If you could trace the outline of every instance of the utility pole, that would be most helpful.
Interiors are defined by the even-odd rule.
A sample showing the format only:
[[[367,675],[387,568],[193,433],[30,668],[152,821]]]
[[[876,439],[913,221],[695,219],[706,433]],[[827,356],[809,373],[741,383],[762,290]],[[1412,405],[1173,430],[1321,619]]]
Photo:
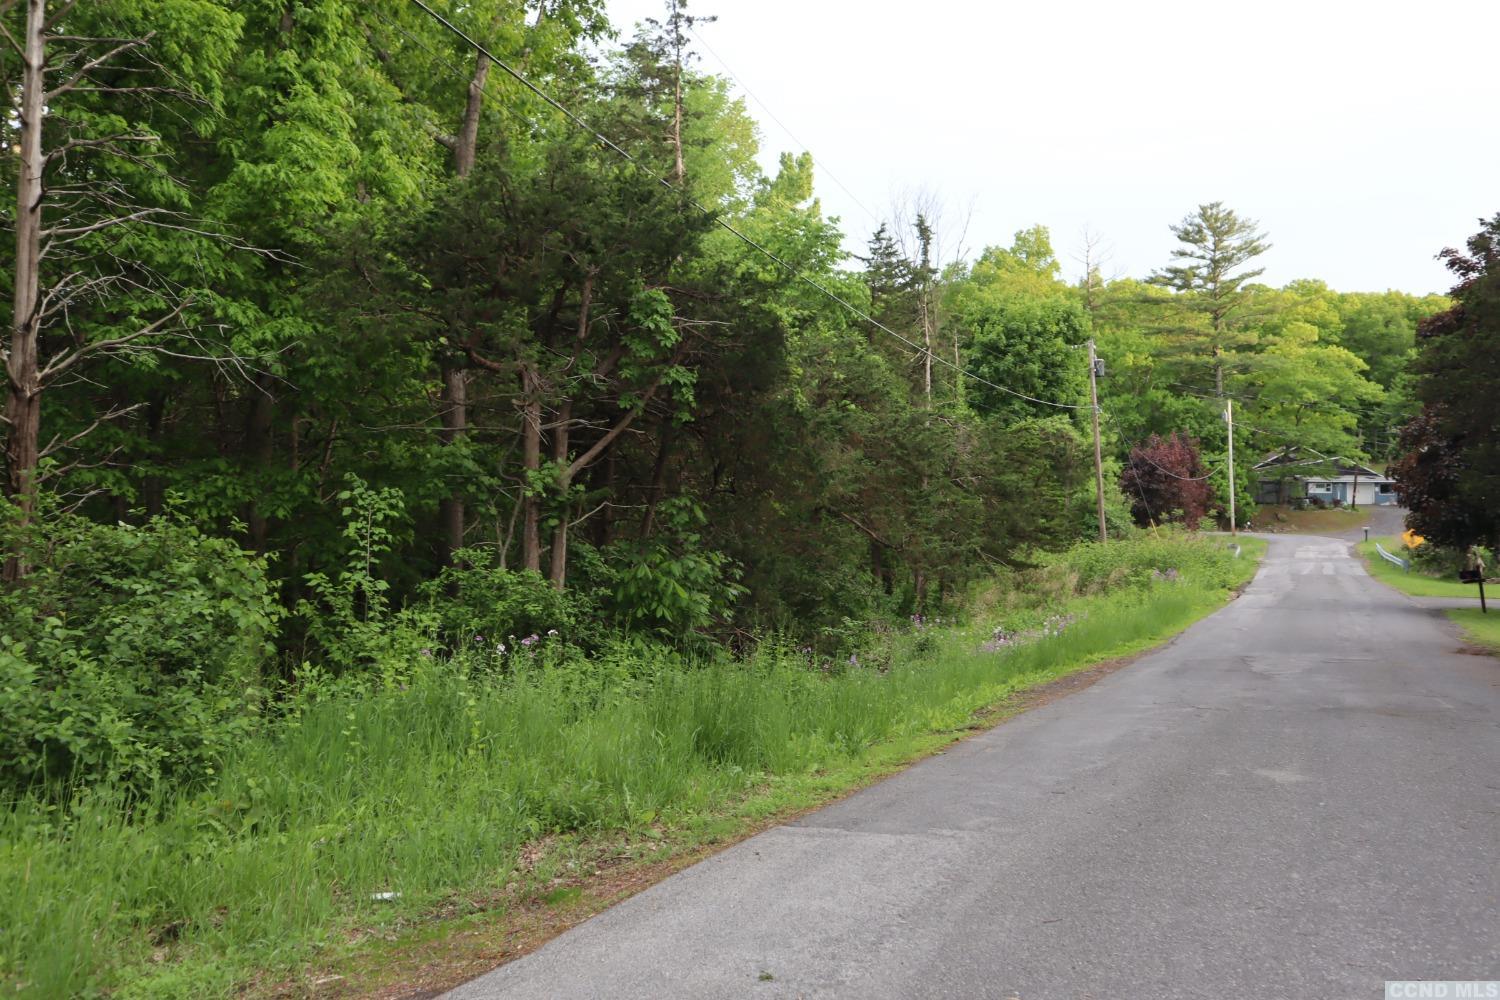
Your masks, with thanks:
[[[1095,342],[1090,338],[1088,346],[1089,378],[1096,478],[1096,490],[1099,536],[1100,542],[1106,542],[1108,537],[1106,522],[1100,429],[1100,409],[1098,404],[1097,383],[1100,364],[1096,354]]]
[[[1231,534],[1237,536],[1237,530],[1235,500],[1236,486],[1234,459],[1234,431],[1232,405],[1232,399],[1227,399],[1226,404],[1225,417],[1228,428],[1228,460],[1229,510]]]

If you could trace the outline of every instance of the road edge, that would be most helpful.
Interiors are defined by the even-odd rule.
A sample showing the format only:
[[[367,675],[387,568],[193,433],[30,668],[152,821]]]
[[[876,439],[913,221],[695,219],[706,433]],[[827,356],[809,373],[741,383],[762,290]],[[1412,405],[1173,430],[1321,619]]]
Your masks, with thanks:
[[[398,927],[395,938],[372,935],[343,955],[306,965],[296,978],[257,979],[238,993],[245,997],[364,998],[368,1000],[427,1000],[533,952],[574,927],[683,870],[755,836],[843,800],[954,746],[1019,716],[1068,697],[1176,642],[1187,630],[1230,605],[1255,581],[1264,552],[1251,556],[1256,568],[1240,583],[1196,610],[1186,621],[1138,648],[1093,656],[1014,689],[1000,701],[978,708],[965,725],[876,746],[865,760],[770,791],[758,788],[721,814],[683,829],[661,831],[658,839],[623,834],[559,838],[544,843],[529,863],[529,875],[485,896],[458,898],[425,920]]]

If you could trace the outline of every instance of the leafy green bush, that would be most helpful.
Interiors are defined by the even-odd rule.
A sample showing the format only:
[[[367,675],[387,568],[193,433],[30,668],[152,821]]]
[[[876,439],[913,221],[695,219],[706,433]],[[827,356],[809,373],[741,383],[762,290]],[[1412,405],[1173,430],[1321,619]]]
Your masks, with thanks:
[[[194,779],[210,774],[216,757],[243,736],[258,706],[257,679],[268,656],[279,612],[261,561],[241,551],[231,540],[206,536],[191,526],[158,516],[142,526],[96,524],[75,516],[50,516],[24,530],[10,522],[5,541],[22,546],[34,571],[0,597],[0,780],[11,790],[39,783],[109,780],[140,790],[162,779]]]
[[[554,631],[570,639],[577,639],[577,629],[587,626],[592,615],[587,600],[575,591],[558,591],[536,571],[515,571],[497,567],[493,550],[465,549],[454,554],[453,563],[421,589],[428,612],[450,647],[456,650],[473,640],[511,643],[513,637],[542,636]]]
[[[1427,542],[1414,549],[1406,550],[1397,550],[1397,554],[1409,557],[1414,570],[1428,576],[1446,579],[1456,579],[1460,571],[1468,566],[1468,554],[1466,550],[1454,547],[1440,546]],[[1486,575],[1492,575],[1500,566],[1500,553],[1481,549],[1481,554],[1484,560]]]
[[[1228,586],[1236,574],[1234,563],[1224,558],[1229,539],[1198,536],[1175,528],[1133,537],[1128,544],[1081,544],[1052,558],[1050,566],[1071,575],[1076,594],[1092,594],[1123,587],[1141,587],[1166,577],[1191,578],[1195,584],[1211,587]]]
[[[614,546],[606,552],[615,580],[607,602],[614,617],[628,628],[653,631],[665,637],[680,638],[728,617],[733,604],[745,591],[737,583],[740,571],[725,554],[706,548],[697,530],[707,521],[702,509],[684,497],[662,502],[657,516],[662,529],[648,541]]]
[[[383,674],[389,683],[407,671],[421,648],[431,644],[436,625],[421,609],[394,610],[387,595],[391,584],[378,573],[378,562],[392,552],[398,540],[395,526],[407,517],[401,492],[393,487],[374,489],[353,473],[345,475],[345,488],[337,494],[344,523],[342,564],[330,572],[318,571],[306,574],[305,581],[312,596],[299,602],[294,610],[305,630],[304,669],[310,654],[313,663],[341,674],[362,673]]]

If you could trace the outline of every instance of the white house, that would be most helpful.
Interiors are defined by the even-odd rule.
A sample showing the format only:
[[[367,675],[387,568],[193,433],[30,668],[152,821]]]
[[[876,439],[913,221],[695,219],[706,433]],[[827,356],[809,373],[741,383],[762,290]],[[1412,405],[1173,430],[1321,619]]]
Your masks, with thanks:
[[[1257,502],[1263,504],[1287,503],[1302,497],[1330,505],[1392,505],[1396,503],[1394,480],[1367,466],[1323,455],[1311,449],[1291,448],[1269,457],[1254,467],[1258,477]]]

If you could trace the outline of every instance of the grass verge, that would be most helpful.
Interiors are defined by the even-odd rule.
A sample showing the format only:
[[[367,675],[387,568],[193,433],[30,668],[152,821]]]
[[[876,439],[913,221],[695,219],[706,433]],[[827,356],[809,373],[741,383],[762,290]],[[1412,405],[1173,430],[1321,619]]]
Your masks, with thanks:
[[[1155,645],[1219,606],[1252,575],[1261,542],[1233,561],[1217,543],[1172,540],[1086,551],[1071,578],[1115,581],[1116,588],[1076,597],[1054,609],[1070,623],[1059,633],[987,653],[979,647],[991,629],[977,626],[913,635],[887,664],[828,673],[810,669],[790,651],[769,649],[749,661],[622,673],[620,682],[588,688],[576,674],[520,671],[505,678],[476,676],[436,664],[375,693],[314,703],[298,718],[241,747],[209,789],[128,805],[104,792],[79,794],[66,809],[23,798],[0,813],[0,989],[37,995],[206,996],[233,992],[372,995],[392,984],[447,986],[525,950],[557,930],[727,843],[893,771],[998,717],[978,714],[1022,690]],[[600,674],[622,665],[594,664]]]
[[[1492,654],[1500,656],[1500,607],[1489,613],[1483,613],[1480,609],[1454,609],[1447,612],[1449,618],[1459,624],[1468,640],[1475,645],[1489,650]]]
[[[1380,557],[1375,548],[1377,542],[1383,546],[1387,552],[1400,556],[1404,554],[1404,544],[1397,536],[1389,536],[1357,543],[1356,549],[1363,559],[1370,574],[1378,580],[1412,596],[1468,598],[1477,600],[1478,592],[1475,585],[1461,583],[1454,579],[1442,579],[1426,575],[1415,569],[1408,572]]]
[[[1299,509],[1286,506],[1265,506],[1260,508],[1254,516],[1250,530],[1273,533],[1279,532],[1317,534],[1347,531],[1368,523],[1372,516],[1372,510],[1368,505],[1355,510],[1344,508],[1319,509],[1315,508]]]

